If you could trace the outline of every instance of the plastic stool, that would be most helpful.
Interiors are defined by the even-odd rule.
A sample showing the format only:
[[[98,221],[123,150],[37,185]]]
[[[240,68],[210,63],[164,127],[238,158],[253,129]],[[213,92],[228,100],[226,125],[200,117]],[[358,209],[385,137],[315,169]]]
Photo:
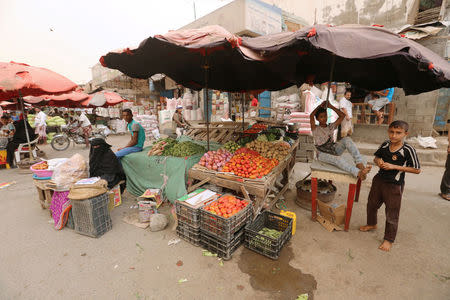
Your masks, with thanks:
[[[0,152],[0,165],[6,165],[6,168],[9,169],[10,169],[10,165],[7,162],[7,151],[5,149],[1,149]]]

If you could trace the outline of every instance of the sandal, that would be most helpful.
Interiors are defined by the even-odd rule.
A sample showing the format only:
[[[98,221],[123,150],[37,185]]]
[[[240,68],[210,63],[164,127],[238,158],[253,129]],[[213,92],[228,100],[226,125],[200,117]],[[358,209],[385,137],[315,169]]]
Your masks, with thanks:
[[[450,196],[446,195],[442,194],[444,193],[439,193],[439,196],[445,200],[450,201]]]

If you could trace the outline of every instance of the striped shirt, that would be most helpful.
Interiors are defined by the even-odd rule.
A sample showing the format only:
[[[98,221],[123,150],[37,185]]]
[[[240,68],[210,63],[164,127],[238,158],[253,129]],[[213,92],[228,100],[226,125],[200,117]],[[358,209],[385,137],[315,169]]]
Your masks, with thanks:
[[[398,150],[394,152],[390,152],[390,141],[385,141],[378,149],[374,154],[377,157],[381,158],[385,162],[396,165],[415,168],[416,169],[420,169],[420,165],[418,157],[415,150],[410,144],[404,143],[402,147]],[[380,169],[377,175],[378,176],[382,177],[383,180],[390,183],[400,184],[404,184],[405,172],[400,171],[396,170],[386,170]]]

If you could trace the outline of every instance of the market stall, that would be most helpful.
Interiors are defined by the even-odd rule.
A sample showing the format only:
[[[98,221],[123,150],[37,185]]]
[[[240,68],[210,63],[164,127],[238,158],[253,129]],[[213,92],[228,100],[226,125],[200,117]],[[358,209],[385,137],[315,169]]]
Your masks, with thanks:
[[[204,184],[209,183],[236,191],[243,194],[245,198],[250,199],[250,195],[254,196],[255,203],[254,205],[255,211],[259,211],[263,208],[270,209],[286,191],[289,186],[289,178],[292,169],[295,163],[296,152],[300,141],[296,140],[289,148],[287,154],[270,173],[260,178],[247,178],[236,175],[230,172],[221,172],[209,169],[196,164],[188,172],[188,177],[190,184],[188,190],[190,192],[195,189]],[[281,189],[274,189],[279,178],[279,184]]]

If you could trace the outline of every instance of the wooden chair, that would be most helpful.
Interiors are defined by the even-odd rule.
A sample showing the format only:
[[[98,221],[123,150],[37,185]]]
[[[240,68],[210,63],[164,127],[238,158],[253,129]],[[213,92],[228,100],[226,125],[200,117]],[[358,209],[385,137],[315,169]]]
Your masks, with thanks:
[[[28,154],[29,152],[28,143],[22,143],[21,145],[20,143],[15,153],[15,157],[16,163],[19,163],[21,159],[21,154]],[[39,138],[34,139],[36,140],[30,141],[31,151],[34,157],[36,158],[37,156],[37,146],[39,139]]]
[[[348,193],[346,213],[345,218],[345,231],[348,231],[352,212],[353,205],[354,201],[359,202],[359,197],[361,185],[361,180],[349,173],[332,165],[318,161],[319,160],[314,160],[311,166],[311,189],[312,219],[316,221],[317,215],[317,199],[318,183],[318,179],[329,181],[341,182],[349,184],[349,189]],[[348,154],[344,154],[345,159],[353,160]]]

